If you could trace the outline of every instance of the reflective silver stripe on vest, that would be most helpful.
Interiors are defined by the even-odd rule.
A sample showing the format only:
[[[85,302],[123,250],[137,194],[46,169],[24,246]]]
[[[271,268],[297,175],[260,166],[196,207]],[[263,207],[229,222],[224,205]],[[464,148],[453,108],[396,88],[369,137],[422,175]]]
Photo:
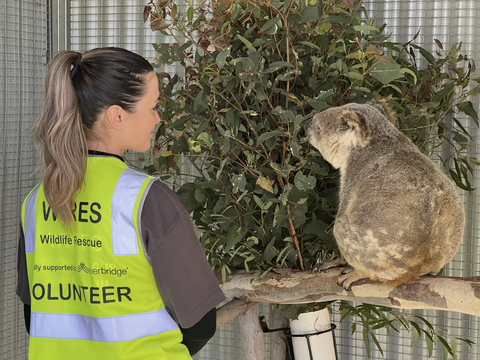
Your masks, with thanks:
[[[25,221],[24,225],[25,233],[24,235],[25,239],[25,247],[26,253],[33,253],[35,249],[35,245],[36,219],[36,202],[39,186],[38,184],[31,192],[28,197],[25,204]]]
[[[122,255],[135,255],[139,253],[137,242],[137,237],[136,230],[133,223],[133,214],[137,196],[144,181],[148,176],[145,175],[131,169],[127,168],[121,175],[117,183],[113,194],[111,207],[112,211],[111,218],[111,226],[112,238],[113,254],[117,256]]]
[[[110,317],[97,318],[83,315],[69,314],[59,314],[32,312],[31,317],[31,321],[30,336],[40,338],[69,339],[75,339],[96,341],[103,342],[116,342],[133,340],[166,332],[178,329],[177,325],[168,313],[165,308],[154,312],[127,315]]]

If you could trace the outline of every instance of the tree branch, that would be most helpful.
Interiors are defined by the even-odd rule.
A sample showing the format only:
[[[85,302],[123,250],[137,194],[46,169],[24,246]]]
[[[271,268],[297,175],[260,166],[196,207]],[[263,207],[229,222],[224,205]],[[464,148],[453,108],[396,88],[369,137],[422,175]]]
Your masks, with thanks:
[[[227,298],[241,298],[253,302],[260,302],[282,304],[297,304],[315,302],[325,302],[339,300],[346,300],[404,309],[434,309],[452,311],[473,315],[480,316],[480,277],[464,278],[459,278],[435,276],[423,276],[420,281],[410,282],[394,287],[369,280],[362,280],[354,284],[351,291],[347,291],[342,287],[336,284],[337,278],[341,273],[342,269],[332,269],[322,273],[314,273],[307,271],[295,271],[288,269],[277,269],[262,277],[260,272],[254,272],[238,271],[227,277],[222,287]]]
[[[257,302],[250,302],[244,299],[233,299],[219,308],[217,311],[217,323],[216,327],[219,328],[228,323],[237,317],[246,313],[249,309],[258,304]]]

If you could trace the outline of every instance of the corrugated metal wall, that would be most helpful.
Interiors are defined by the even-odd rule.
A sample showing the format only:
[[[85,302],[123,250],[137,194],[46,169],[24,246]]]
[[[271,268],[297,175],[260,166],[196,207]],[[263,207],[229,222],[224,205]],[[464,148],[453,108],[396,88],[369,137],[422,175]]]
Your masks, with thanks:
[[[158,33],[152,33],[141,17],[146,0],[114,0],[26,1],[4,0],[0,17],[0,125],[2,129],[0,136],[0,232],[0,284],[1,288],[0,359],[26,359],[26,339],[21,308],[15,296],[16,252],[21,201],[31,187],[36,183],[38,176],[33,175],[36,162],[27,129],[35,117],[41,97],[42,74],[50,49],[48,28],[54,29],[53,43],[59,49],[68,48],[81,51],[100,46],[120,46],[139,53],[152,60],[155,54],[150,44],[159,41]],[[387,31],[393,33],[394,41],[403,42],[409,40],[420,30],[417,44],[429,50],[434,50],[434,38],[439,39],[446,48],[460,41],[464,44],[464,52],[480,60],[480,22],[476,20],[480,7],[480,1],[430,0],[369,0],[364,2],[379,23],[387,22]],[[478,239],[479,195],[476,191],[471,194],[463,194],[468,216],[464,243],[460,251],[447,268],[447,276],[478,276],[480,272],[480,243]],[[480,327],[478,318],[450,312],[427,311],[415,313],[425,315],[439,329],[448,329],[449,335],[478,340]],[[196,359],[242,359],[237,322],[223,327]],[[377,335],[385,352],[385,358],[376,350],[371,358],[399,360],[428,358],[424,342],[410,349],[411,334],[404,332],[389,336]],[[340,360],[367,359],[361,334],[350,336],[350,324],[348,320],[339,326],[336,335]],[[476,345],[472,348],[460,345],[458,360],[480,359],[480,347]],[[469,126],[476,139],[478,130],[464,118],[464,125]],[[53,23],[49,23],[49,3],[53,3]],[[442,352],[436,351],[433,358],[443,359]],[[469,149],[473,157],[477,152],[477,146]],[[480,169],[476,169],[476,177],[480,178]],[[130,158],[134,161],[137,156],[131,153]],[[335,314],[334,321],[338,321],[339,316]]]
[[[48,0],[30,1],[3,1],[0,5],[0,164],[0,326],[0,359],[25,359],[27,340],[23,318],[23,308],[16,298],[16,259],[20,220],[20,207],[23,199],[38,180],[38,175],[34,174],[36,163],[34,150],[28,135],[28,130],[34,119],[41,101],[43,71],[49,55],[48,27]]]

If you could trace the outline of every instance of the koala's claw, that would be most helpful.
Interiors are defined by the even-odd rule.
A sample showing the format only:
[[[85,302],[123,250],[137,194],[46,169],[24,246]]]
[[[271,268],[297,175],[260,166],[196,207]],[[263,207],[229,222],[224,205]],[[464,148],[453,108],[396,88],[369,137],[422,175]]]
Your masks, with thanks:
[[[347,266],[349,264],[343,258],[339,258],[334,260],[323,263],[317,264],[312,267],[312,272],[319,272],[326,271],[326,270],[334,268]]]
[[[342,275],[346,275],[349,274],[354,271],[354,268],[350,266],[348,266],[342,271]]]
[[[339,276],[337,280],[337,285],[342,286],[343,286],[345,290],[350,291],[353,284],[358,281],[365,278],[366,277],[360,276],[354,271],[354,268],[350,268],[345,272],[343,272],[343,275]]]

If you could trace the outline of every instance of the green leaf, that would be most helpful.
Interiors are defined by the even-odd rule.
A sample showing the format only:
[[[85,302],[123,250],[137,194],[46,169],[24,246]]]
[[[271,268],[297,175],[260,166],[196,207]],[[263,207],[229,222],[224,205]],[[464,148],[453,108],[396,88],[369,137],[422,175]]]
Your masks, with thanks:
[[[273,188],[272,186],[274,182],[273,180],[270,180],[262,176],[259,176],[257,179],[256,184],[258,185],[265,190],[271,193],[273,193]]]
[[[236,36],[240,39],[249,50],[256,52],[256,50],[253,46],[251,42],[242,36],[238,34]]]
[[[346,17],[340,16],[326,16],[324,19],[325,22],[334,23],[344,24],[348,21]]]
[[[283,136],[287,134],[282,130],[275,130],[273,131],[267,132],[260,135],[257,140],[257,146],[264,142],[265,141],[273,137]]]
[[[413,71],[407,68],[401,68],[400,70],[403,74],[407,73],[411,75],[414,79],[414,84],[417,84],[417,77]],[[401,94],[401,91],[400,92]]]
[[[326,230],[329,226],[329,225],[322,221],[317,219],[318,220],[313,220],[312,222],[305,226],[304,231],[306,233],[310,233],[314,234],[318,236],[323,236],[327,235]]]
[[[294,121],[295,119],[295,114],[290,110],[286,110],[279,106],[277,106],[272,110],[272,114],[277,115],[283,120],[286,121]]]
[[[455,84],[453,83],[448,83],[443,89],[437,92],[431,101],[434,102],[440,102],[446,98],[453,92]]]
[[[453,355],[454,354],[453,356],[454,360],[458,359],[457,358],[457,346],[456,339],[454,338],[452,338],[450,344]]]
[[[478,127],[479,125],[479,118],[477,113],[473,106],[473,105],[470,101],[467,101],[457,104],[458,109],[462,112],[469,116],[474,120]]]
[[[187,10],[186,14],[188,22],[192,22],[194,13],[194,11],[193,7],[190,6]]]
[[[478,95],[479,92],[480,94],[480,85],[475,86],[472,90],[471,90],[467,92],[466,96],[474,96]]]
[[[305,222],[307,218],[306,213],[308,210],[308,204],[309,203],[306,202],[302,203],[298,203],[294,205],[292,205],[292,212],[294,225],[295,229],[297,229],[301,227]]]
[[[277,17],[270,19],[261,27],[260,32],[264,32],[268,30],[276,24],[280,19],[278,16]]]
[[[415,323],[416,327],[414,325],[413,338],[410,346],[413,347],[414,344],[416,343],[420,336],[421,335],[420,330],[420,329],[417,330],[418,325],[416,324]],[[414,323],[412,322],[411,324],[413,325]]]
[[[434,330],[434,328],[432,324],[424,318],[420,316],[416,315],[415,317],[419,318],[420,319],[426,324],[429,329]]]
[[[318,96],[307,101],[310,106],[312,106],[312,108],[318,112],[322,111],[328,108],[329,106],[329,102],[332,101],[335,91],[334,89],[330,89],[327,91],[320,91]]]
[[[222,51],[217,54],[216,60],[215,60],[218,67],[222,69],[225,64],[227,59],[230,55],[231,49],[230,47],[226,50]]]
[[[296,157],[301,157],[300,152],[302,148],[300,144],[297,142],[292,141],[289,145],[292,152],[292,155]]]
[[[249,262],[255,259],[256,258],[255,255],[251,254],[253,255],[251,255],[246,258],[245,258],[244,262],[244,266],[247,272],[249,272],[249,268],[248,263]]]
[[[194,194],[195,199],[198,203],[199,204],[203,204],[208,198],[208,194],[204,189],[198,188],[196,188]]]
[[[247,230],[245,230],[240,227],[233,226],[230,230],[227,238],[227,242],[225,246],[225,250],[227,251],[233,248],[237,243],[243,239],[247,232]]]
[[[448,356],[449,354],[448,350],[444,347],[442,347],[443,353],[443,360],[448,360]]]
[[[378,62],[371,71],[371,75],[382,83],[387,84],[399,78],[403,78],[404,76],[400,69],[400,65],[396,63],[392,62],[386,62],[385,64]]]
[[[300,20],[297,22],[302,23],[307,23],[311,22],[313,23],[318,21],[322,15],[323,11],[321,4],[319,5],[321,6],[307,6],[303,9],[300,11],[301,16]]]
[[[237,194],[239,190],[240,191],[243,193],[245,191],[246,183],[246,179],[244,174],[239,174],[241,175],[233,175],[231,181],[233,186],[232,193]]]
[[[265,250],[263,254],[266,260],[269,261],[270,261],[278,255],[279,251],[275,248],[274,243],[275,245],[275,238],[273,241],[272,239],[265,249]]]
[[[183,136],[174,141],[171,147],[172,150],[179,154],[185,152],[189,150],[189,145],[187,140]]]
[[[378,340],[374,334],[375,333],[371,332],[370,335],[375,344],[380,352],[383,357],[384,355],[384,353],[382,348]]]
[[[369,334],[368,330],[364,328],[363,331],[363,339],[365,346],[368,358],[369,356],[370,358],[370,341]]]
[[[172,64],[179,61],[184,57],[182,52],[178,53],[179,44],[159,43],[157,44],[152,44],[154,48],[160,55],[152,61],[152,67],[159,67]]]
[[[306,41],[300,41],[299,44],[305,45],[310,47],[316,50],[322,50],[318,46],[310,42]]]
[[[274,61],[276,62],[272,62],[268,68],[266,70],[267,73],[273,72],[285,67],[290,68],[294,68],[294,65],[288,62],[280,61]]]
[[[439,336],[437,335],[438,340],[442,343],[444,350],[448,351],[447,352],[447,356],[449,354],[453,356],[454,356],[454,354],[450,346],[446,340],[441,336]]]
[[[354,30],[358,32],[365,31],[372,31],[379,32],[379,29],[377,27],[369,25],[356,25],[358,26],[353,26]]]
[[[295,176],[294,181],[295,185],[299,190],[304,191],[310,190],[315,188],[316,182],[316,178],[313,176],[308,175],[308,176],[303,174],[302,172],[298,172]]]
[[[211,134],[207,132],[202,132],[202,133],[198,135],[197,139],[200,143],[202,145],[211,149],[214,144],[214,141]]]
[[[224,158],[221,162],[221,163],[216,175],[216,180],[218,180],[219,179],[221,174],[222,174],[223,169],[228,159],[229,158]]]
[[[292,165],[291,166],[288,162],[283,165],[283,166],[279,164],[275,163],[270,163],[270,166],[285,179],[288,178],[292,170],[293,171],[296,167]]]
[[[434,344],[433,339],[429,333],[424,330],[422,330],[425,334],[425,340],[427,344],[427,348],[429,356],[429,358],[432,356],[433,352],[433,346]]]
[[[418,50],[421,54],[428,62],[436,67],[437,65],[435,59],[435,57],[429,52],[423,48],[419,46],[413,44],[409,44],[413,47]]]

